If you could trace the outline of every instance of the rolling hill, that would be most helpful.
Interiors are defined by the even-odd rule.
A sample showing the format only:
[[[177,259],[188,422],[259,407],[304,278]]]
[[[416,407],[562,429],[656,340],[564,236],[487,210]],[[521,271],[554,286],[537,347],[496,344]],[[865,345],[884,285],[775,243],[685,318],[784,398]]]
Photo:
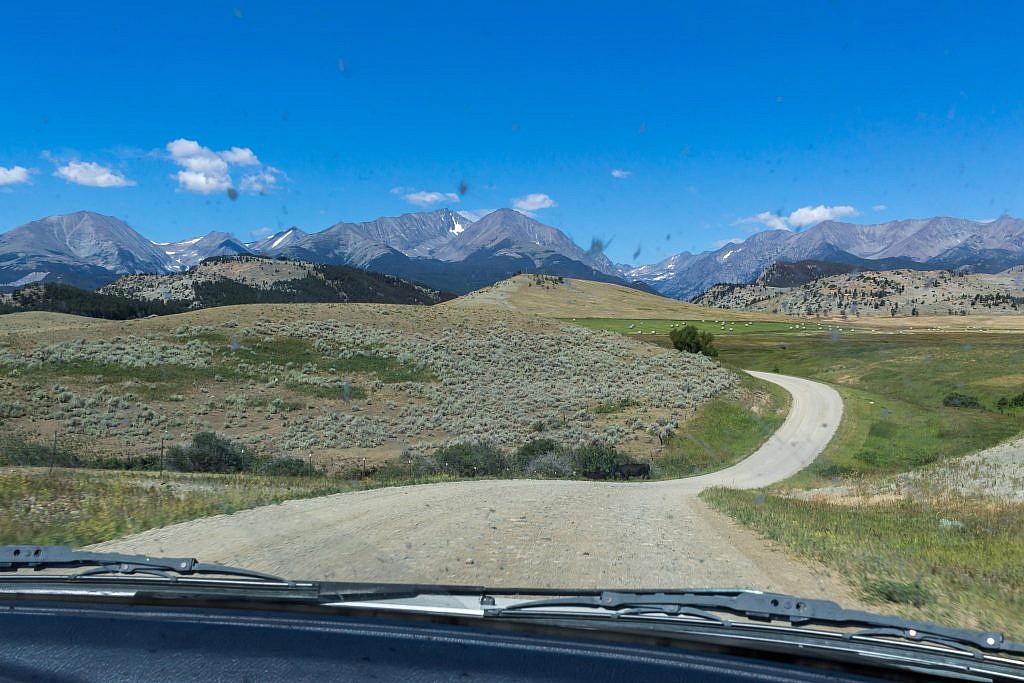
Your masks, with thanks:
[[[735,310],[718,310],[649,293],[618,284],[529,274],[523,274],[503,281],[444,303],[444,307],[499,309],[554,318],[606,318],[695,320],[706,319],[755,320],[785,319],[770,313],[752,313]]]
[[[748,285],[718,284],[695,299],[695,303],[729,310],[834,317],[863,318],[921,316],[1019,315],[1024,305],[1024,267],[1018,266],[996,274],[968,273],[945,270],[856,271],[825,276],[799,283],[801,273],[769,271],[755,283]],[[786,283],[792,286],[772,286]]]

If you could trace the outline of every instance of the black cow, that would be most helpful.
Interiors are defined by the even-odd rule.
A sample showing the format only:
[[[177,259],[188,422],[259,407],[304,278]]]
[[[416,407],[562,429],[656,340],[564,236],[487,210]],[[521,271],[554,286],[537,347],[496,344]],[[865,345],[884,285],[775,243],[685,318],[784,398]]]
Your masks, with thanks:
[[[651,466],[646,463],[627,463],[616,466],[614,474],[616,478],[625,479],[640,477],[646,479],[650,477]]]
[[[593,480],[604,480],[608,478],[608,472],[601,470],[594,470],[592,471],[584,472],[583,475],[587,478]]]

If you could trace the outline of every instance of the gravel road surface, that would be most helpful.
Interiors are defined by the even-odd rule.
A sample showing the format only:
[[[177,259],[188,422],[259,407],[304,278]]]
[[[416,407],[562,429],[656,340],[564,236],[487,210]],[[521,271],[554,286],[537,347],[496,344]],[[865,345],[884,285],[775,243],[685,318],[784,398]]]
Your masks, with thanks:
[[[793,397],[791,411],[783,425],[756,453],[734,466],[708,475],[672,481],[624,483],[544,480],[480,480],[369,490],[295,501],[181,523],[93,546],[98,549],[159,555],[190,556],[305,579],[475,584],[498,586],[591,587],[745,587],[854,601],[845,586],[819,569],[799,562],[706,506],[695,495],[711,485],[753,489],[785,478],[809,464],[830,440],[842,416],[842,400],[835,390],[814,381],[776,374],[750,372],[785,388]]]

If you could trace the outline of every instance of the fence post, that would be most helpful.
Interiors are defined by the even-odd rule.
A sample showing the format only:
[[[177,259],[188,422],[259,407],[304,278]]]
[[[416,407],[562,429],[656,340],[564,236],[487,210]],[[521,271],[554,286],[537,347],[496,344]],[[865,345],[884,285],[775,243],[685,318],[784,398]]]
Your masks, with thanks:
[[[53,442],[51,450],[48,474],[52,474],[52,469],[53,471],[56,456],[57,440],[57,430],[55,429],[53,437]]]

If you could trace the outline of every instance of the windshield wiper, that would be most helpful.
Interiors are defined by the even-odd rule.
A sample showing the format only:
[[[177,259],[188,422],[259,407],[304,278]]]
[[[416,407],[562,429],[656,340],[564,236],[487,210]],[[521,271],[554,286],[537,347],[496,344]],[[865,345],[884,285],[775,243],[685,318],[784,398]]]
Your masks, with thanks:
[[[965,646],[982,651],[1024,655],[1024,643],[1007,641],[1001,633],[976,631],[905,619],[900,617],[844,608],[830,600],[808,599],[782,594],[735,590],[723,591],[707,591],[696,590],[675,592],[623,592],[611,591],[523,602],[504,607],[485,609],[486,617],[519,616],[534,610],[549,608],[575,608],[605,610],[617,617],[641,614],[688,615],[711,620],[723,626],[731,626],[730,622],[718,618],[712,613],[723,612],[743,617],[752,621],[787,621],[791,626],[822,625],[841,627],[865,627],[864,630],[840,634],[844,638],[896,638],[918,642],[924,641],[963,650]]]
[[[105,574],[141,574],[154,575],[173,579],[177,575],[220,575],[242,577],[284,583],[292,583],[287,580],[273,575],[252,570],[211,563],[202,563],[194,558],[154,557],[115,553],[102,553],[74,550],[67,546],[0,545],[0,572],[12,572],[21,569],[39,570],[56,568],[87,567],[93,568],[71,576],[75,578]]]

